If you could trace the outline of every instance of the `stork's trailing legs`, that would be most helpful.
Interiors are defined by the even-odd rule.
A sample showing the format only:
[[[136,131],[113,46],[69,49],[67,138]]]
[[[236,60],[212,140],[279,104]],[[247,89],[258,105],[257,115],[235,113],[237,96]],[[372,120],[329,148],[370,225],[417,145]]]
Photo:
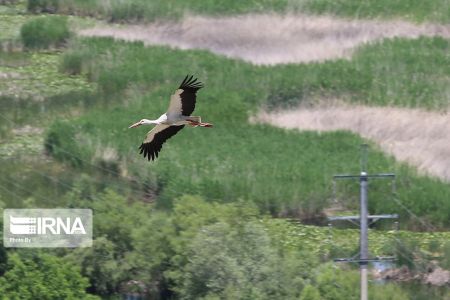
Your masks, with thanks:
[[[204,127],[212,127],[214,126],[210,123],[203,122],[199,122],[189,121],[190,122],[189,125],[193,127],[199,127],[197,126]]]
[[[190,126],[195,127],[199,126],[202,127],[213,127],[213,125],[211,123],[201,122],[201,117],[199,116],[189,116],[187,119],[187,121],[191,122],[189,124]]]

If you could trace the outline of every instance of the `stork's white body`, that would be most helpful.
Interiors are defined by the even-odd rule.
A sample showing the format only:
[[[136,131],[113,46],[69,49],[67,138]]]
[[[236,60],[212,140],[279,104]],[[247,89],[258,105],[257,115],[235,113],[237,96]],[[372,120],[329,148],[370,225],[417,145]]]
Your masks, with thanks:
[[[195,124],[197,123],[201,123],[201,118],[197,116],[187,116],[171,114],[165,113],[155,120],[150,120],[144,119],[139,122],[143,123],[139,125],[146,125],[150,124],[161,125],[178,126],[187,125],[196,126],[200,126],[203,124]]]

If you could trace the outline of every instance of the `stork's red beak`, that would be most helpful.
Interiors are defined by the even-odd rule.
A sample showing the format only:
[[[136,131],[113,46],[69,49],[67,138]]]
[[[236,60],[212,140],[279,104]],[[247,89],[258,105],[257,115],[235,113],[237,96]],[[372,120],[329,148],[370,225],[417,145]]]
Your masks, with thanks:
[[[136,123],[135,123],[130,126],[129,127],[129,128],[133,128],[137,127],[141,125],[140,121]]]

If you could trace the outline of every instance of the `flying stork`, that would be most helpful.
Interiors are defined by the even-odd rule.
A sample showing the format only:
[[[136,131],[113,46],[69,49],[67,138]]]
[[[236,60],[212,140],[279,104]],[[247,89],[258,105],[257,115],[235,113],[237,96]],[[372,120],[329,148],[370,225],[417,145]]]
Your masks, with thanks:
[[[166,113],[162,114],[158,119],[154,120],[143,119],[128,128],[135,128],[142,125],[146,125],[157,124],[154,128],[148,132],[145,139],[139,148],[141,154],[148,158],[149,161],[156,158],[166,140],[173,136],[187,125],[195,127],[199,126],[204,127],[212,127],[212,124],[201,122],[201,117],[191,115],[195,108],[196,98],[196,92],[203,87],[202,83],[197,81],[197,79],[193,79],[193,75],[187,75],[179,87],[171,97],[169,107]]]

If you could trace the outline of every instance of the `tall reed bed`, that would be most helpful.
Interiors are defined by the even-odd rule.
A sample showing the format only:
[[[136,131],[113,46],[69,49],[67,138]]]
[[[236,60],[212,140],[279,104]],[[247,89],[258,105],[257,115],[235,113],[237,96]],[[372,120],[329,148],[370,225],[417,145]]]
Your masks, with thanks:
[[[387,18],[404,18],[416,21],[435,21],[444,23],[449,21],[449,13],[450,5],[447,0],[422,1],[418,0],[386,0],[376,1],[342,0],[338,1],[318,0],[306,0],[300,1],[280,0],[228,1],[209,0],[205,1],[194,0],[178,1],[157,1],[135,0],[130,1],[116,0],[28,0],[27,9],[31,12],[54,12],[100,17],[114,22],[133,21],[151,21],[159,19],[178,18],[186,13],[205,14],[214,15],[271,12],[290,13],[295,12],[325,14],[361,18]]]

